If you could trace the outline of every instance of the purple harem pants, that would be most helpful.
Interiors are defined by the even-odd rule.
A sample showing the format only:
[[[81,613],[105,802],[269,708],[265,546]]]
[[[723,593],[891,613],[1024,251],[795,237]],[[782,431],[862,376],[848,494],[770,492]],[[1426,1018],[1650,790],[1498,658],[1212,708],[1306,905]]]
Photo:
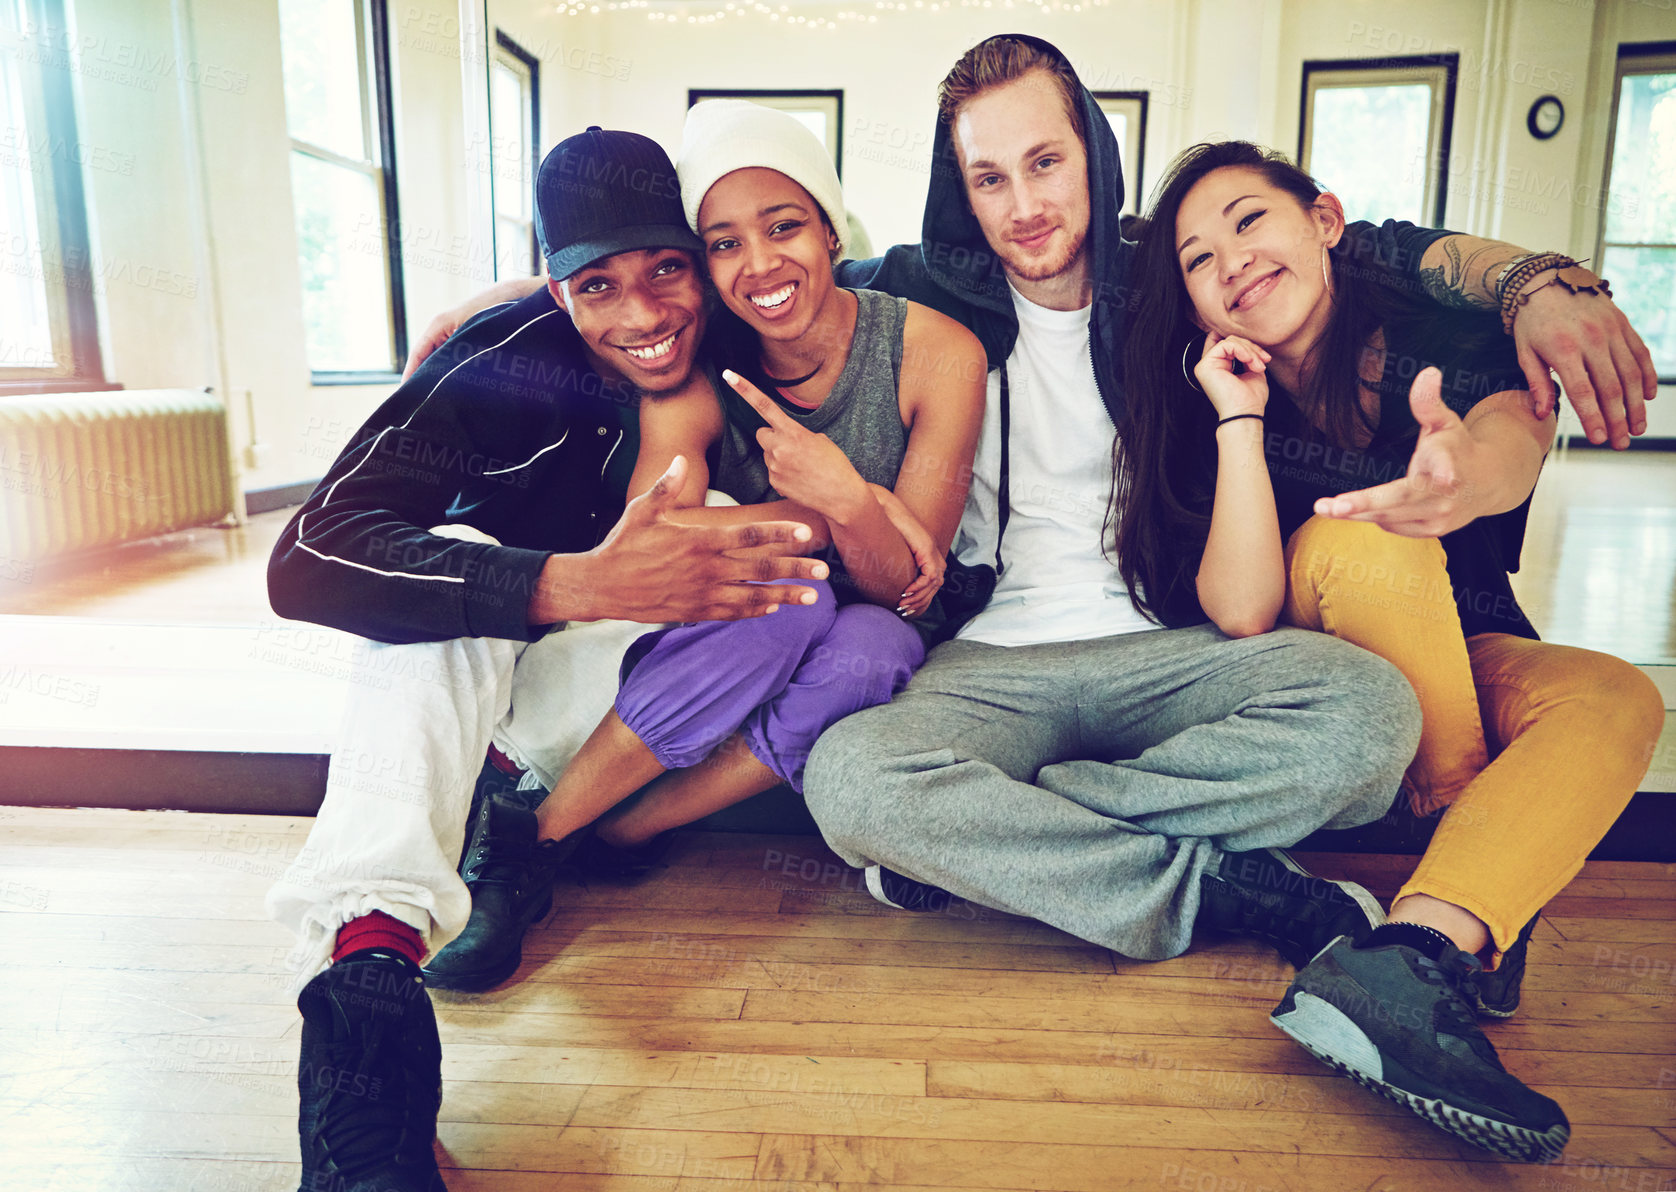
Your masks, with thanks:
[[[822,731],[851,713],[890,701],[925,658],[921,635],[898,615],[878,606],[858,603],[838,608],[828,582],[800,580],[819,594],[815,605],[783,605],[774,614],[746,620],[688,624],[647,634],[628,649],[615,708],[620,718],[666,769],[686,768],[702,760],[738,729],[754,755],[800,794],[806,757]]]

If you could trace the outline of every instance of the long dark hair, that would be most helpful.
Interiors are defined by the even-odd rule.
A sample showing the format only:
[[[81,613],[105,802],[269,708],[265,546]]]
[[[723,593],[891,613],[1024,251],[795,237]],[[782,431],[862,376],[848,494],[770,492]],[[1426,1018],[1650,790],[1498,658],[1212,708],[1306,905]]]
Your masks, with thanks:
[[[1115,441],[1113,494],[1107,520],[1120,571],[1137,609],[1156,622],[1179,625],[1201,621],[1194,576],[1208,536],[1216,469],[1214,407],[1187,379],[1182,363],[1195,364],[1200,334],[1175,252],[1176,217],[1185,195],[1205,176],[1228,165],[1250,167],[1305,208],[1315,203],[1323,188],[1282,154],[1247,142],[1229,141],[1195,145],[1173,160],[1157,189],[1138,248],[1133,287],[1142,296],[1129,321],[1124,365],[1126,421]],[[1360,397],[1359,366],[1363,349],[1376,327],[1415,309],[1415,300],[1393,289],[1388,271],[1359,265],[1344,238],[1331,256],[1331,319],[1301,371],[1299,402],[1330,443],[1349,445],[1371,426]]]

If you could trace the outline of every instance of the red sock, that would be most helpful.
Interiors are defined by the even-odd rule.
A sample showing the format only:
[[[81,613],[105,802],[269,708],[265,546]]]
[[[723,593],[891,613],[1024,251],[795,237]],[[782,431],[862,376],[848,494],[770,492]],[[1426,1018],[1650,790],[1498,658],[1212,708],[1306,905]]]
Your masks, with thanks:
[[[424,947],[419,932],[407,924],[383,912],[374,911],[345,923],[338,931],[332,961],[336,962],[355,952],[373,948],[384,948],[406,958],[419,965],[424,954]]]

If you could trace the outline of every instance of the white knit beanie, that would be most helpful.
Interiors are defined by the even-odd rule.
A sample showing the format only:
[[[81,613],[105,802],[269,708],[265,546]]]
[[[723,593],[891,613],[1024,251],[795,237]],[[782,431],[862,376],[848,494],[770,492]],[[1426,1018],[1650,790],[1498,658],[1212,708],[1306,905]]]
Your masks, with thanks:
[[[779,171],[803,187],[824,211],[838,242],[840,259],[847,249],[849,230],[841,187],[830,153],[810,129],[789,113],[741,100],[719,99],[700,102],[688,110],[677,167],[683,206],[689,226],[697,232],[700,206],[709,189],[724,176],[740,169],[759,167]]]

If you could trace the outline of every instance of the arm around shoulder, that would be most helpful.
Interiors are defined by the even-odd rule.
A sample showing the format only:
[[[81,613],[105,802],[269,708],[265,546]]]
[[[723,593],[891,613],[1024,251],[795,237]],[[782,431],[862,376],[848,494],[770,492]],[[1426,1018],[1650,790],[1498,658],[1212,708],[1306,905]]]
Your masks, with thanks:
[[[1426,246],[1416,272],[1427,293],[1444,306],[1498,312],[1517,349],[1536,413],[1544,417],[1559,400],[1552,376],[1556,374],[1590,441],[1623,449],[1646,428],[1645,403],[1657,396],[1657,371],[1646,344],[1611,297],[1606,281],[1563,254],[1532,252],[1504,242],[1451,233],[1438,236]]]

